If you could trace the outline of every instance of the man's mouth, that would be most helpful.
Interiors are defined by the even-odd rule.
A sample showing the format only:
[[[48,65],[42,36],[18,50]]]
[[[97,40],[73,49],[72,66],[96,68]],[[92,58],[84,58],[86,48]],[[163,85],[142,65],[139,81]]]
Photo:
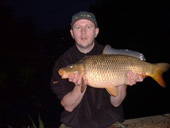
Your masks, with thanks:
[[[81,37],[81,40],[87,40],[87,37]]]

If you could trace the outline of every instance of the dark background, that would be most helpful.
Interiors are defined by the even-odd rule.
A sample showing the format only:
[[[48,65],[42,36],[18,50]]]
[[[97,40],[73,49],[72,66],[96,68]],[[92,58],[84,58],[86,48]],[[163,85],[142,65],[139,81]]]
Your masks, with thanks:
[[[100,29],[100,33],[97,38],[98,42],[104,45],[109,43],[113,48],[124,49],[129,49],[141,52],[145,55],[147,61],[152,63],[165,62],[170,63],[169,55],[170,53],[170,49],[169,45],[170,41],[169,37],[170,33],[170,1],[166,0],[162,1],[149,0],[127,0],[125,1],[121,0],[117,1],[109,0],[97,0],[90,4],[85,8],[83,4],[81,9],[81,2],[76,9],[68,4],[69,10],[66,11],[67,7],[67,4],[61,4],[66,8],[63,8],[64,12],[56,12],[54,16],[60,15],[60,20],[59,21],[55,20],[51,21],[48,18],[48,22],[54,22],[52,26],[42,21],[36,20],[35,16],[25,13],[21,15],[16,15],[17,9],[21,6],[9,6],[11,3],[5,4],[3,0],[0,0],[0,83],[0,127],[5,128],[8,124],[15,128],[31,125],[31,122],[28,116],[31,116],[38,126],[38,116],[40,115],[46,128],[56,128],[60,125],[59,117],[63,109],[61,106],[59,101],[52,92],[50,86],[50,79],[53,65],[58,57],[74,43],[69,33],[71,17],[74,14],[82,10],[92,11],[96,16]],[[142,83],[138,83],[134,86],[128,88],[127,98],[124,101],[124,113],[126,119],[163,114],[170,113],[170,70],[164,74],[164,79],[168,87],[163,88],[156,83],[152,78],[146,78]],[[46,13],[42,11],[38,15],[45,15],[48,11]],[[61,17],[63,14],[65,18]]]

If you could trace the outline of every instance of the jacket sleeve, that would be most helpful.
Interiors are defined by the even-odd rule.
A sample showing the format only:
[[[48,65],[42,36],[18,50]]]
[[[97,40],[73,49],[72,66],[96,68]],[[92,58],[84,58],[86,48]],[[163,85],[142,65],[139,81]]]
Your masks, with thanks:
[[[65,61],[57,60],[54,66],[52,71],[51,82],[51,88],[53,92],[57,95],[58,99],[62,100],[63,97],[68,93],[73,90],[74,84],[69,82],[68,79],[62,79],[59,74],[58,71],[59,69],[66,66],[67,65],[63,62]]]

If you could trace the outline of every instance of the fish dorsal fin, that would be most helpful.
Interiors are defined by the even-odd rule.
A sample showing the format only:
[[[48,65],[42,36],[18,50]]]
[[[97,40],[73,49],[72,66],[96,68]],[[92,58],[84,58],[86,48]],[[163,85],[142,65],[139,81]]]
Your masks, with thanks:
[[[113,86],[112,86],[108,88],[106,88],[106,89],[110,95],[115,96],[119,95],[118,94],[118,90],[117,87]]]
[[[118,54],[131,56],[139,59],[145,61],[146,60],[143,54],[139,52],[126,49],[115,49],[113,48],[109,45],[105,45],[104,49],[102,54]]]
[[[104,49],[103,50],[102,54],[112,54],[111,51],[112,49],[110,45],[105,45]]]

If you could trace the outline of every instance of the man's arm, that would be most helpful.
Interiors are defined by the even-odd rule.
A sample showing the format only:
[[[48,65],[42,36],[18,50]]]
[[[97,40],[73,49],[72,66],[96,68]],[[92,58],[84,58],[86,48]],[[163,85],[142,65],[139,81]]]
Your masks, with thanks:
[[[121,85],[117,87],[118,89],[118,95],[116,96],[110,96],[110,100],[112,105],[116,107],[118,107],[122,102],[126,96],[126,93],[127,85]]]
[[[76,108],[81,101],[83,97],[87,87],[87,83],[85,80],[85,88],[84,92],[81,92],[82,80],[82,76],[77,74],[76,72],[76,74],[69,76],[69,81],[74,83],[75,85],[75,86],[72,91],[65,95],[61,101],[62,106],[68,111],[71,112],[75,109],[73,108]]]
[[[116,107],[118,107],[122,102],[126,96],[127,92],[126,93],[127,87],[127,85],[130,85],[131,86],[137,83],[138,82],[142,82],[143,81],[143,77],[141,75],[137,74],[135,74],[131,71],[130,70],[127,74],[127,81],[126,85],[121,85],[117,87],[118,89],[118,96],[113,97],[115,96],[110,96],[110,100],[112,105]],[[145,76],[145,73],[143,73],[143,76]]]

